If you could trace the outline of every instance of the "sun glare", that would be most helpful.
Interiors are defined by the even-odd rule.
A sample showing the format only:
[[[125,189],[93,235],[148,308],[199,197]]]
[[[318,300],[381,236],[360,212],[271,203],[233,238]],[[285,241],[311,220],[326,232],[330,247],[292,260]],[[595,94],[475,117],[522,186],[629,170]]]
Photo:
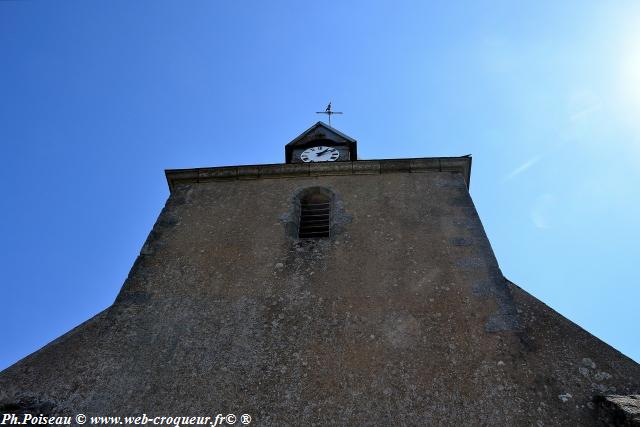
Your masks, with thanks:
[[[640,35],[636,35],[628,40],[633,40],[633,43],[629,43],[623,50],[620,55],[617,86],[619,96],[622,106],[631,117],[628,118],[636,121],[640,121]]]

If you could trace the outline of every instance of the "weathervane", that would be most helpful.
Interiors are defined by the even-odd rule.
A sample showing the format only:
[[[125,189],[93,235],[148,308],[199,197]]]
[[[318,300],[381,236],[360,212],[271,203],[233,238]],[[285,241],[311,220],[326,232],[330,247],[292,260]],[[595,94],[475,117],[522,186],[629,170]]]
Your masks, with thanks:
[[[331,110],[331,103],[330,101],[328,105],[325,110],[326,111],[320,112],[315,112],[318,114],[327,114],[329,123],[329,126],[331,126],[331,115],[336,114],[343,114],[343,112],[336,112]]]

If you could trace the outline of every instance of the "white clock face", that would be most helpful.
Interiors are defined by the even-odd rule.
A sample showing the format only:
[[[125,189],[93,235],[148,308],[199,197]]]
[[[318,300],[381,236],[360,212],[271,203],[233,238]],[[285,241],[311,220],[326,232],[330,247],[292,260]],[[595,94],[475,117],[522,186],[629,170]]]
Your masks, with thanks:
[[[301,153],[300,157],[303,162],[317,162],[334,161],[339,158],[339,152],[336,148],[323,146],[315,146],[317,147],[312,147],[305,150]]]

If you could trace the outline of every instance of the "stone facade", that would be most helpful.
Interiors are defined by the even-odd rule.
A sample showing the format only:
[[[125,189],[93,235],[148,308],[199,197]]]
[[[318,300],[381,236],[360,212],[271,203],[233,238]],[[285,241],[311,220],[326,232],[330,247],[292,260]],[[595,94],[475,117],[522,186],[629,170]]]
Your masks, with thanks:
[[[598,407],[601,424],[607,426],[617,426],[640,427],[640,395],[621,396],[619,395],[607,395],[603,396],[599,395],[594,398],[594,402]]]
[[[167,171],[171,194],[113,306],[0,374],[0,412],[35,412],[48,414],[151,415],[209,415],[219,413],[251,414],[254,425],[460,425],[587,426],[599,424],[594,394],[632,394],[640,391],[640,366],[503,278],[468,191],[470,157],[345,162],[333,164],[268,165]],[[315,186],[333,195],[332,235],[329,239],[307,240],[296,238],[296,203],[300,193]]]

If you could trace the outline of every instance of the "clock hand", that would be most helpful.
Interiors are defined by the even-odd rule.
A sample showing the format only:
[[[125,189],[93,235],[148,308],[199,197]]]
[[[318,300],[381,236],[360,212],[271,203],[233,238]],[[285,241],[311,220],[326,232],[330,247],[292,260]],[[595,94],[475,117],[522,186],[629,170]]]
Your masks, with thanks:
[[[320,152],[316,153],[317,156],[319,156],[323,154],[329,150],[329,148],[326,148],[326,149]]]

